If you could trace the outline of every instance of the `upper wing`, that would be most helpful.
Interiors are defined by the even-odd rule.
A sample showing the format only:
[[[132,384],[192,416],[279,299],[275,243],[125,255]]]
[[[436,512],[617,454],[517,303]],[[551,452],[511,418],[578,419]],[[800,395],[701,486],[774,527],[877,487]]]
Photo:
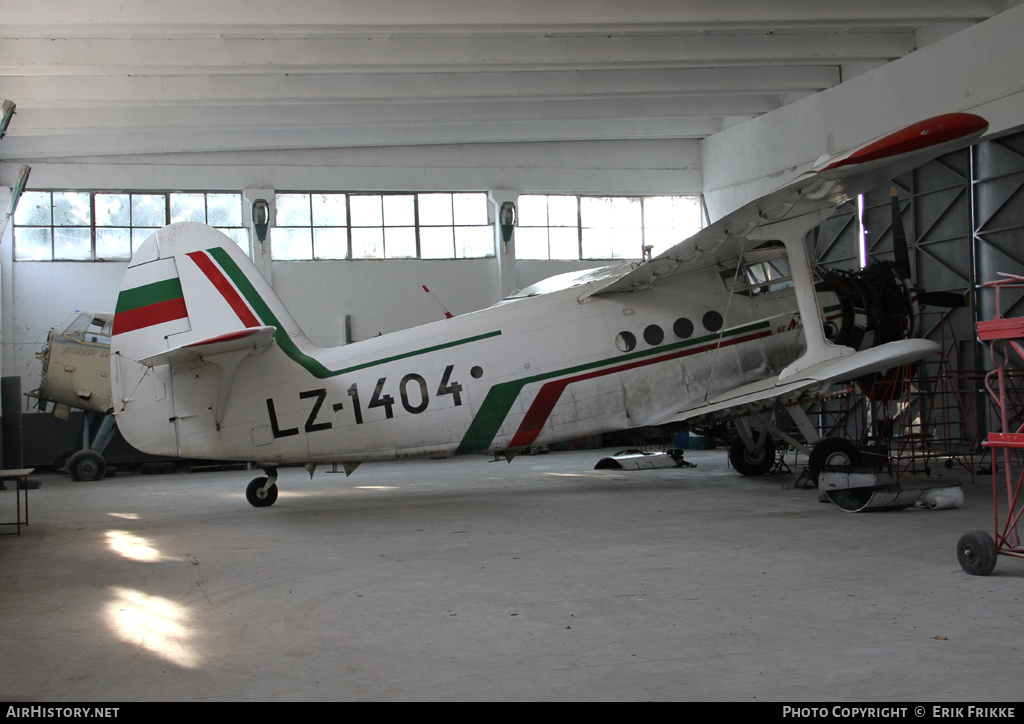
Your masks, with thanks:
[[[877,187],[933,158],[970,143],[980,137],[988,127],[987,121],[973,114],[955,113],[935,117],[918,123],[841,154],[821,158],[811,170],[772,192],[740,208],[636,268],[591,289],[586,296],[638,290],[672,277],[692,272],[736,257],[744,251],[748,239],[772,238],[773,226],[786,222],[788,233],[795,228],[793,222],[805,217],[807,231],[820,223],[822,213],[834,209],[860,194]]]
[[[938,345],[922,339],[905,339],[860,351],[831,344],[825,339],[821,325],[809,321],[820,316],[811,270],[804,243],[805,234],[846,201],[955,148],[968,144],[982,135],[989,124],[973,114],[948,114],[923,121],[837,156],[823,157],[812,169],[778,189],[746,205],[651,260],[589,289],[589,296],[636,291],[740,256],[759,244],[774,240],[784,243],[789,258],[805,339],[805,352],[774,377],[734,388],[686,409],[681,409],[654,424],[743,415],[782,404],[787,406],[822,393],[834,383],[919,360],[937,351]]]

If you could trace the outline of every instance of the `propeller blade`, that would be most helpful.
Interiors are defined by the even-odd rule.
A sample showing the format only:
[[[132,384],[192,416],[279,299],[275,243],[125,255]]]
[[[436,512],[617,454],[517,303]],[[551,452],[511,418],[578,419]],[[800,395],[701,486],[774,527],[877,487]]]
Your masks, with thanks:
[[[970,306],[970,294],[948,291],[936,291],[932,292],[920,290],[918,292],[918,300],[922,305],[951,308],[962,308]]]
[[[891,223],[893,242],[893,253],[894,261],[904,273],[904,278],[910,278],[911,270],[906,234],[903,226],[897,188],[892,186],[890,203],[891,215]]]

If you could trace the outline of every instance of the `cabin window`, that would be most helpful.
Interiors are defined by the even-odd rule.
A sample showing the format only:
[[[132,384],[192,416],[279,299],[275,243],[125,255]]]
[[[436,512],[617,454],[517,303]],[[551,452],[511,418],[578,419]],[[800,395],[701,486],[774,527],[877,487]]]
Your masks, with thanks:
[[[687,339],[692,336],[694,329],[693,322],[687,318],[683,317],[676,320],[673,325],[673,333],[680,339]]]
[[[622,352],[627,352],[631,351],[636,347],[637,341],[635,335],[628,331],[622,331],[615,337],[615,344],[618,350]]]
[[[660,345],[664,340],[665,335],[663,329],[657,325],[649,325],[644,330],[643,335],[644,339],[649,345],[654,346]]]

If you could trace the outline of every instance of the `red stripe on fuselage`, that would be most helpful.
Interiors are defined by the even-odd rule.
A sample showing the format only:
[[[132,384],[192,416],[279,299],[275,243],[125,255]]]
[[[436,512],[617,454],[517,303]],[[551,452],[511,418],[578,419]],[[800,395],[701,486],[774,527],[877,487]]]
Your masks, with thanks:
[[[226,300],[243,324],[247,327],[255,327],[260,326],[260,322],[245,303],[241,296],[210,258],[203,252],[192,252],[187,254],[197,265]]]
[[[650,359],[639,360],[614,367],[546,383],[542,387],[526,414],[508,447],[517,448],[529,446],[536,439],[565,389],[569,384],[675,359],[714,349],[719,346],[723,347],[770,336],[770,329],[740,337],[720,345],[716,342]]]

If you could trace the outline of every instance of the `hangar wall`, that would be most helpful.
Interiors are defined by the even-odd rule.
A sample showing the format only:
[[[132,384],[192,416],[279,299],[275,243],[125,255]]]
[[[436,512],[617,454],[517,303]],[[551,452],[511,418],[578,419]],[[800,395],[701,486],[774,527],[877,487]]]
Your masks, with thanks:
[[[136,191],[157,190],[237,191],[256,188],[265,198],[278,191],[476,191],[593,194],[700,194],[699,143],[690,139],[617,142],[564,142],[368,148],[316,149],[56,159],[32,162],[30,188]],[[454,314],[490,305],[516,289],[561,272],[596,266],[603,262],[521,262],[508,270],[499,258],[446,260],[274,261],[256,259],[269,272],[276,290],[313,341],[327,346],[345,341],[346,314],[353,340],[436,320],[440,308],[425,298],[421,285],[427,285]],[[44,344],[48,330],[76,310],[112,310],[126,263],[122,262],[13,262],[10,229],[0,244],[2,307],[2,375],[21,375],[26,392],[38,384],[39,364],[34,355]],[[16,177],[16,164],[3,168],[3,177]],[[5,207],[10,189],[0,189]]]

